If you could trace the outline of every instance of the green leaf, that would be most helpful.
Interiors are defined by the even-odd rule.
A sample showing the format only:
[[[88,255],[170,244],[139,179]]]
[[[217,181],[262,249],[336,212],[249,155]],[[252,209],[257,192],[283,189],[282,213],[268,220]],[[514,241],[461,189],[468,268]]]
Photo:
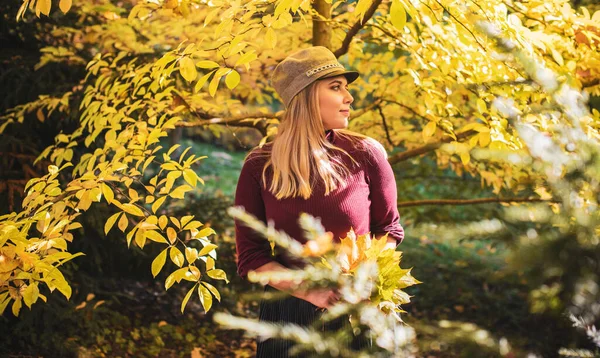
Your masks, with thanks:
[[[184,263],[184,257],[180,250],[174,246],[172,246],[170,251],[170,255],[171,261],[175,264],[181,268]]]
[[[118,218],[122,213],[123,212],[119,212],[117,213],[116,213],[110,217],[109,218],[105,224],[104,228],[105,234],[106,236]]]
[[[235,70],[232,70],[226,77],[225,81],[228,88],[230,89],[234,89],[240,82],[240,77],[239,73]]]
[[[154,259],[151,265],[151,270],[153,277],[156,277],[160,272],[164,266],[166,262],[167,252],[168,248],[166,248]]]
[[[197,72],[196,67],[193,61],[188,57],[184,57],[180,59],[179,64],[179,70],[182,76],[186,81],[190,82],[196,79],[197,76]]]
[[[198,286],[198,293],[201,303],[205,310],[205,312],[208,312],[212,306],[212,297],[210,291],[205,287],[202,284]]]
[[[181,305],[181,313],[183,313],[186,306],[190,298],[196,287],[196,285],[194,285],[188,292],[184,298]]]
[[[223,270],[219,269],[216,269],[208,271],[205,273],[210,277],[217,280],[225,280],[228,284],[229,282],[229,281],[226,274]]]

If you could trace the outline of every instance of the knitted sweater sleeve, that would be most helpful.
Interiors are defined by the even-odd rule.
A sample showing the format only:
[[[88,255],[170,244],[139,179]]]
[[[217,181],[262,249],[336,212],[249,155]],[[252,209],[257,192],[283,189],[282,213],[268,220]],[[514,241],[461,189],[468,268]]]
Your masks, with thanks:
[[[383,146],[375,140],[370,139],[368,144],[372,146],[368,151],[367,178],[369,185],[371,203],[370,214],[370,228],[372,235],[382,235],[387,233],[389,237],[393,237],[398,243],[402,242],[404,235],[404,230],[399,221],[399,215],[397,207],[397,190],[396,183],[393,171],[387,159],[387,155]]]
[[[237,220],[235,220],[235,228],[237,260],[238,274],[242,277],[246,277],[249,271],[253,270],[269,262],[276,261],[271,254],[270,245],[266,239]],[[257,164],[257,160],[250,156],[245,162],[242,168],[237,186],[235,197],[235,205],[244,207],[245,211],[254,216],[261,221],[266,222],[265,209],[261,193],[260,175],[260,171]]]

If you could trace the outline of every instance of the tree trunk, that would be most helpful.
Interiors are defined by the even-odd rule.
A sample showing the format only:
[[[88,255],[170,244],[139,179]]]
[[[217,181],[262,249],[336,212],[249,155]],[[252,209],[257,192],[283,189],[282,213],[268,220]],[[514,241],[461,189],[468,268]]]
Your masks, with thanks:
[[[331,49],[331,30],[330,26],[326,20],[330,20],[331,10],[331,5],[324,0],[315,0],[313,3],[313,9],[321,16],[317,17],[318,16],[313,17],[313,42],[312,40],[314,46],[324,46]]]

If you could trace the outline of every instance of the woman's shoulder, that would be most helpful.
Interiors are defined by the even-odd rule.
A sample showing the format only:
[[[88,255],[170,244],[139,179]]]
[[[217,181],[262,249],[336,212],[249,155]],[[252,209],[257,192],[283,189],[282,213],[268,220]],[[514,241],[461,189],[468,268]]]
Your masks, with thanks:
[[[336,130],[336,140],[335,144],[341,147],[350,154],[363,157],[369,160],[380,158],[388,159],[386,150],[382,144],[374,138],[354,132],[346,130]]]
[[[244,165],[255,166],[264,165],[268,160],[270,158],[271,152],[272,143],[267,143],[262,146],[258,146],[250,150],[244,160]]]

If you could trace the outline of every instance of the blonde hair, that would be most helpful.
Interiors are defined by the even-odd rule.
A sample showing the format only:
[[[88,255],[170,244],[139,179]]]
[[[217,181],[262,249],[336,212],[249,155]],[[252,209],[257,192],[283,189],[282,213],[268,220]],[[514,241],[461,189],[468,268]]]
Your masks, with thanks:
[[[322,180],[325,186],[325,196],[338,188],[346,185],[345,179],[350,171],[341,160],[334,157],[332,153],[339,152],[349,157],[356,164],[355,160],[344,150],[330,143],[325,136],[325,131],[320,114],[317,81],[309,85],[294,97],[285,112],[270,150],[269,158],[263,169],[262,176],[263,186],[267,187],[266,173],[270,167],[273,174],[269,190],[277,199],[289,198],[299,196],[307,200],[312,194],[313,186],[311,180]],[[348,131],[338,130],[337,133],[354,141],[360,141],[368,137]]]

